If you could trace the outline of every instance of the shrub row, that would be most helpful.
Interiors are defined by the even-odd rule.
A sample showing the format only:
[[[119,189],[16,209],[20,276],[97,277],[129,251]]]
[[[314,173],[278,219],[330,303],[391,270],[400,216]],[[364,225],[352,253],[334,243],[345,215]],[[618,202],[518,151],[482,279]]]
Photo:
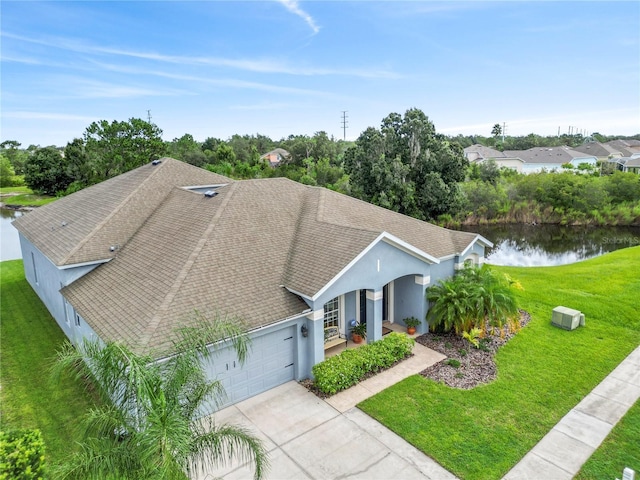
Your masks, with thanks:
[[[403,334],[392,332],[380,340],[356,349],[349,349],[314,366],[312,372],[315,378],[314,385],[319,391],[331,395],[355,385],[369,373],[374,373],[389,367],[398,361],[411,355],[415,340]]]
[[[44,442],[39,430],[25,430],[27,429],[4,432],[0,432],[0,480],[17,479],[25,480],[40,479],[44,478],[45,449]]]

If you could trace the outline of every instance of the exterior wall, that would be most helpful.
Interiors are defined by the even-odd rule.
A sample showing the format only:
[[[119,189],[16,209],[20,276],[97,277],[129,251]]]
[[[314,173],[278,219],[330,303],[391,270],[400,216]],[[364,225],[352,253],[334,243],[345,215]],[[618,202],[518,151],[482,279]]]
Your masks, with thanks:
[[[521,174],[523,170],[523,162],[519,160],[515,159],[494,159],[498,166],[508,168],[516,171]]]
[[[582,163],[586,163],[590,165],[596,165],[597,161],[597,159],[598,158],[589,156],[590,157],[581,157],[572,159],[570,163],[571,163],[572,166],[577,167]]]
[[[19,235],[26,279],[47,308],[65,334],[71,341],[75,342],[79,331],[75,327],[75,311],[65,300],[59,290],[96,268],[98,264],[88,265],[65,269],[60,269],[35,247],[21,234]]]
[[[556,170],[561,172],[562,164],[558,163],[546,163],[542,164],[538,163],[529,163],[523,165],[522,173],[526,174],[531,173],[535,173],[543,171],[543,170],[549,172]]]

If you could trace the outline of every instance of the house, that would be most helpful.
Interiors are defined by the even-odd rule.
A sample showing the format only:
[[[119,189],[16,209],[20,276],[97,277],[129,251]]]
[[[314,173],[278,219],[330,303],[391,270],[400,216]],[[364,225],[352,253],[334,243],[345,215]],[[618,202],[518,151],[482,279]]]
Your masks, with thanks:
[[[625,155],[620,150],[615,148],[611,145],[593,141],[589,142],[586,142],[574,148],[575,151],[591,155],[596,156],[599,161],[607,161],[610,159],[623,157]]]
[[[219,354],[206,366],[208,376],[221,380],[228,394],[226,406],[291,380],[309,379],[312,367],[325,358],[325,331],[335,331],[345,337],[353,323],[366,322],[367,342],[382,338],[384,322],[399,322],[411,315],[424,320],[428,307],[424,291],[439,280],[450,276],[466,263],[482,264],[485,248],[492,244],[479,235],[444,229],[323,188],[303,185],[284,178],[236,181],[173,159],[163,158],[55,201],[13,221],[19,233],[26,278],[69,339],[77,345],[85,338],[124,342],[138,352],[156,352],[170,345],[175,328],[189,322],[195,311],[212,312],[243,318],[251,331],[252,349],[247,362],[241,367],[232,348],[218,347]],[[423,321],[419,331],[426,332],[427,324]]]
[[[526,150],[515,150],[502,152],[480,145],[474,145],[464,149],[465,157],[472,162],[480,162],[493,159],[499,167],[509,168],[523,174],[545,171],[560,171],[563,164],[570,164],[574,167],[578,167],[582,163],[596,165],[597,157],[591,154],[579,152],[566,146],[556,147],[536,147]]]
[[[615,169],[623,172],[627,172],[640,173],[640,152],[630,157],[618,157],[610,159],[608,162],[613,165]]]
[[[260,160],[264,160],[269,162],[270,166],[275,167],[279,165],[282,161],[290,159],[291,155],[287,150],[281,148],[277,148],[269,152],[268,152],[260,157]]]
[[[522,173],[534,173],[544,171],[561,171],[563,164],[571,164],[574,168],[583,163],[596,166],[597,162],[597,156],[576,151],[566,146],[559,147],[536,147],[521,151],[504,151],[505,155],[519,158],[523,161]]]
[[[510,155],[495,149],[478,144],[475,144],[464,149],[464,155],[470,163],[480,163],[487,160],[494,160],[499,167],[502,167],[517,171],[518,173],[522,173],[524,162],[516,156]]]

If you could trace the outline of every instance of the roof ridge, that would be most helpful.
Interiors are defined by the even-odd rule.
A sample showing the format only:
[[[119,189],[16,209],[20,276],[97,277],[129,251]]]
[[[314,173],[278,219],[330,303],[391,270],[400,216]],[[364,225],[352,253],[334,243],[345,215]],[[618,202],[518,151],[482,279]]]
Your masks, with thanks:
[[[160,168],[155,168],[150,175],[149,175],[119,203],[118,207],[114,209],[100,222],[95,226],[89,234],[85,236],[83,240],[78,243],[59,263],[63,265],[77,252],[85,245],[88,243],[91,238],[119,212],[121,207],[127,203],[139,190],[146,183],[164,166],[160,163],[153,166],[160,166]]]
[[[176,277],[171,287],[140,337],[139,347],[146,346],[157,329],[163,316],[162,314],[167,312],[172,303],[191,269],[222,215],[234,192],[238,187],[239,182],[234,182],[230,184],[228,193],[224,195],[223,201],[210,222],[207,228]]]

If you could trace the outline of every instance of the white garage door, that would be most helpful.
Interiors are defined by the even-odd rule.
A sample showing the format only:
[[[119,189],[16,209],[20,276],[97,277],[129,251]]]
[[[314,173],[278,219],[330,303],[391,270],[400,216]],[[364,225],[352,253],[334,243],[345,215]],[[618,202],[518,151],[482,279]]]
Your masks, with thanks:
[[[250,397],[286,382],[294,379],[294,326],[257,337],[252,339],[249,356],[241,367],[233,348],[226,349],[215,356],[210,360],[209,371],[210,378],[214,378],[222,382],[226,393],[226,398],[222,405],[229,405]]]

